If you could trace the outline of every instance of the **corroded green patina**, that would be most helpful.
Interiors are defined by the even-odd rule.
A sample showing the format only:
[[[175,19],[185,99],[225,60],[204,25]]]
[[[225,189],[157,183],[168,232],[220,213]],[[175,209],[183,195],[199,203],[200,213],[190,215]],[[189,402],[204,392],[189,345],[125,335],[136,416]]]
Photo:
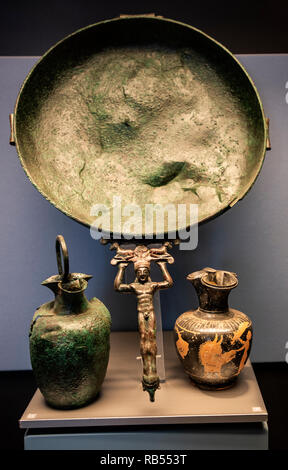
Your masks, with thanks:
[[[68,274],[66,279],[58,275],[49,278],[42,283],[55,293],[55,300],[44,304],[36,310],[32,322],[30,332],[30,354],[32,367],[38,386],[48,404],[57,408],[74,408],[86,405],[97,397],[105,376],[109,358],[110,342],[109,344],[111,320],[109,312],[102,302],[95,297],[89,302],[84,294],[90,276],[78,273]]]
[[[64,39],[46,53],[27,78],[20,92],[15,109],[15,140],[21,161],[29,177],[43,195],[66,214],[89,226],[95,221],[90,208],[98,202],[112,208],[114,196],[121,196],[123,205],[133,202],[140,205],[162,203],[186,204],[195,203],[199,204],[199,221],[202,222],[224,211],[247,193],[260,171],[266,148],[266,124],[260,98],[249,76],[232,54],[221,45],[200,31],[179,22],[156,17],[137,16],[106,21],[85,28]]]

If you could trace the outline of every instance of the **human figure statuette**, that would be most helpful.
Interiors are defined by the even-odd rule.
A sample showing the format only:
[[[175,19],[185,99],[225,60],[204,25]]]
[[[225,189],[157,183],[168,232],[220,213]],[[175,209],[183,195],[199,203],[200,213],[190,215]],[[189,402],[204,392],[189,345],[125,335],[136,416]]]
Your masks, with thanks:
[[[110,247],[117,250],[115,257],[111,260],[111,264],[118,265],[118,272],[115,279],[114,284],[115,289],[120,292],[135,293],[137,301],[138,325],[140,336],[140,352],[143,363],[143,373],[142,382],[143,390],[149,392],[150,401],[155,401],[155,392],[159,387],[159,377],[157,373],[156,364],[157,347],[156,340],[156,321],[153,303],[153,296],[158,289],[164,289],[172,287],[173,283],[172,279],[167,269],[166,263],[172,264],[174,261],[173,257],[167,252],[167,248],[172,246],[168,241],[160,248],[149,248],[140,244],[133,250],[122,248],[116,242]],[[155,261],[161,270],[163,277],[163,281],[157,282],[152,280],[150,276],[150,267],[151,261]],[[132,262],[134,264],[135,280],[130,283],[125,283],[123,279],[126,267]]]

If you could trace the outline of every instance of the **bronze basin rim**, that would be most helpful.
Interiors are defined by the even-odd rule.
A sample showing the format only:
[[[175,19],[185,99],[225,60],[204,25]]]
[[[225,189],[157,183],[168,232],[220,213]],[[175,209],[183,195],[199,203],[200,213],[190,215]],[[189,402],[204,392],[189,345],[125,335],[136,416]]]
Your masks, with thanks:
[[[15,143],[18,155],[22,166],[28,178],[33,185],[40,193],[43,197],[64,214],[85,226],[90,227],[91,225],[84,217],[73,214],[73,208],[72,211],[63,208],[57,199],[50,195],[45,194],[44,190],[40,188],[34,180],[26,163],[25,155],[22,155],[17,133],[17,113],[19,101],[26,84],[37,67],[40,62],[53,51],[59,45],[70,38],[75,36],[82,32],[100,25],[117,21],[132,21],[140,18],[144,20],[147,19],[154,21],[169,22],[188,28],[198,33],[218,46],[232,58],[236,62],[238,66],[245,75],[257,98],[258,105],[261,112],[263,127],[263,144],[253,172],[253,179],[244,185],[236,196],[234,195],[232,199],[226,203],[226,206],[217,211],[200,219],[198,224],[202,224],[222,214],[237,202],[245,197],[254,184],[261,170],[264,161],[266,149],[267,129],[265,122],[265,116],[262,103],[256,87],[253,81],[245,69],[235,56],[224,46],[220,43],[202,31],[188,24],[175,20],[161,17],[146,15],[134,15],[132,16],[114,18],[97,22],[79,29],[68,35],[50,47],[36,63],[30,71],[23,83],[18,94],[14,110],[15,119],[14,120],[14,127]],[[134,234],[133,238],[140,238],[144,236],[152,236],[153,238],[157,236],[157,232],[150,233]],[[107,237],[111,238],[112,232],[103,230],[103,234]],[[190,226],[178,227],[178,231],[184,230],[188,230]],[[165,238],[169,238],[169,234],[165,233]],[[126,235],[122,233],[118,239]]]

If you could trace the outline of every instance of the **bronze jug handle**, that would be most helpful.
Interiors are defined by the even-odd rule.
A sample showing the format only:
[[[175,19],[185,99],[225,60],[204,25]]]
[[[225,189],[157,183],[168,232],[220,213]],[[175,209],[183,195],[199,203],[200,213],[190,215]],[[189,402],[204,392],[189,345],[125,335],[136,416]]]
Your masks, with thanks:
[[[67,246],[63,236],[62,235],[58,235],[56,239],[56,253],[58,269],[59,275],[64,279],[62,280],[67,280],[69,273],[69,259]],[[64,270],[62,264],[62,259],[63,257],[63,260]],[[62,258],[61,255],[61,251],[62,253]]]

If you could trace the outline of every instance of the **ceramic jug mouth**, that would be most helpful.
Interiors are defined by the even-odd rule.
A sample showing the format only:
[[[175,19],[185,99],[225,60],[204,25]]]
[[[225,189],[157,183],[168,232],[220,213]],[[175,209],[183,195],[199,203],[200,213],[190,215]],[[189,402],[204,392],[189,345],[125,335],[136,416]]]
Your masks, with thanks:
[[[204,269],[196,271],[191,273],[186,276],[186,279],[191,282],[196,281],[202,278],[205,273],[216,272],[216,270],[212,268],[204,268]]]
[[[236,274],[231,272],[218,270],[213,272],[208,272],[203,275],[201,279],[201,283],[207,287],[214,289],[221,290],[230,290],[238,286],[238,280]]]

